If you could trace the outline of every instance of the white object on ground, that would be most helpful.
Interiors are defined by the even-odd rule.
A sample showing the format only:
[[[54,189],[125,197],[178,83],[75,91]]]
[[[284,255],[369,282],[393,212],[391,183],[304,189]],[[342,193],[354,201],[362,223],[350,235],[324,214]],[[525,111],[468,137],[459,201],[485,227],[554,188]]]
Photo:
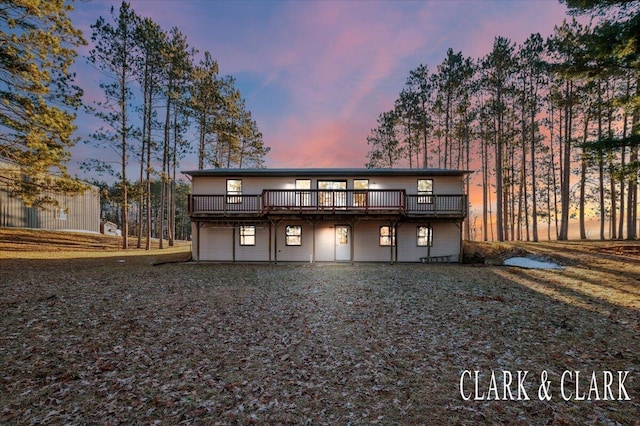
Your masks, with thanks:
[[[511,266],[523,268],[528,269],[564,269],[563,267],[555,263],[542,261],[524,257],[515,257],[507,259],[502,263],[506,266]]]

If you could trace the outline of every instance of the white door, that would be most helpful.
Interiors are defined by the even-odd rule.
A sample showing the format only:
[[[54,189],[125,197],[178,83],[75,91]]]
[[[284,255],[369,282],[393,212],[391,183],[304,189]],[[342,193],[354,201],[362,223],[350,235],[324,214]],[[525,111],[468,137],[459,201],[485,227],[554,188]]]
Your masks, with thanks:
[[[350,238],[350,226],[339,225],[335,227],[335,261],[351,261]]]

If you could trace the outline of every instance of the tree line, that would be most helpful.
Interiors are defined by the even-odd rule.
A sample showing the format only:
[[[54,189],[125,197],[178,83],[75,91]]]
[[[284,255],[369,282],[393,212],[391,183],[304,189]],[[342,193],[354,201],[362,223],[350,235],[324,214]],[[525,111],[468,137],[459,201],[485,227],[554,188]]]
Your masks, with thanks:
[[[482,235],[477,235],[471,220],[466,220],[465,238],[539,241],[540,235],[539,222],[546,223],[546,239],[568,240],[569,220],[578,217],[580,238],[587,239],[586,216],[594,214],[600,218],[599,238],[637,238],[640,122],[640,2],[583,0],[565,0],[573,14],[592,13],[594,18],[588,26],[575,19],[563,21],[547,39],[534,33],[520,45],[500,36],[494,38],[493,48],[486,56],[474,59],[449,49],[444,60],[431,71],[423,64],[410,71],[405,84],[391,110],[381,113],[368,138],[367,167],[431,167],[476,170],[474,179],[482,192]],[[468,194],[471,179],[466,180]]]
[[[98,159],[89,160],[84,167],[93,171],[107,171],[118,177],[121,194],[121,219],[123,238],[123,248],[127,246],[129,204],[137,204],[136,232],[139,247],[145,234],[146,249],[150,248],[154,215],[162,249],[165,235],[169,245],[173,245],[176,222],[176,172],[180,159],[193,148],[188,135],[189,130],[197,133],[195,145],[199,169],[209,166],[218,167],[261,167],[269,148],[264,146],[261,134],[231,76],[219,76],[217,62],[208,51],[196,62],[197,50],[189,46],[186,38],[176,26],[165,32],[152,19],[139,17],[127,2],[123,2],[118,11],[111,10],[111,23],[101,16],[92,27],[92,47],[88,60],[107,77],[100,85],[105,98],[88,108],[106,124],[93,134],[90,142],[96,146],[114,149],[120,153],[119,170],[113,170],[108,163]],[[128,193],[133,180],[126,175],[131,161],[139,165],[136,196],[130,198]],[[152,212],[152,181],[158,175],[161,184],[159,212]]]
[[[100,214],[103,221],[109,221],[116,224],[122,223],[121,197],[122,193],[118,183],[110,184],[104,181],[94,180],[90,183],[98,187],[100,194]],[[182,181],[177,181],[175,191],[175,207],[176,205],[174,237],[178,240],[189,240],[191,236],[191,223],[187,208],[188,204],[188,197],[191,191],[190,184]],[[163,201],[162,193],[163,187],[161,180],[157,178],[150,183],[150,203],[152,215],[151,237],[158,240],[167,238],[167,230],[159,228],[160,221],[158,215],[162,212],[161,205]],[[128,213],[130,234],[142,239],[144,229],[137,229],[144,226],[144,222],[136,221],[140,205],[136,203],[130,203]],[[142,190],[141,185],[133,184],[129,190],[129,195],[136,200]]]
[[[80,31],[74,28],[69,17],[73,1],[55,0],[40,2],[9,0],[0,4],[0,154],[18,166],[20,174],[11,179],[11,191],[28,205],[43,205],[54,200],[42,199],[43,189],[73,193],[83,190],[83,185],[69,175],[65,165],[70,158],[70,150],[79,140],[75,136],[77,111],[83,108],[104,123],[86,142],[96,147],[96,158],[85,161],[80,168],[95,174],[106,173],[117,179],[120,205],[119,222],[122,226],[123,248],[128,248],[129,224],[134,226],[140,248],[144,236],[149,250],[151,234],[157,233],[162,248],[165,237],[172,246],[177,227],[176,218],[179,200],[176,174],[180,161],[188,153],[197,153],[199,170],[206,167],[262,167],[269,148],[264,146],[261,133],[232,77],[219,75],[218,64],[210,52],[199,53],[176,27],[166,31],[150,19],[140,16],[125,2],[107,18],[101,17],[92,25],[91,40],[88,44]],[[82,101],[83,89],[74,84],[75,76],[71,68],[77,56],[77,47],[91,44],[88,60],[101,74],[99,85],[104,98],[86,106]],[[116,167],[106,160],[102,149],[117,152],[119,160]],[[154,203],[152,186],[160,182],[160,201]],[[135,217],[130,221],[129,211],[135,211]],[[137,168],[135,176],[127,175]]]

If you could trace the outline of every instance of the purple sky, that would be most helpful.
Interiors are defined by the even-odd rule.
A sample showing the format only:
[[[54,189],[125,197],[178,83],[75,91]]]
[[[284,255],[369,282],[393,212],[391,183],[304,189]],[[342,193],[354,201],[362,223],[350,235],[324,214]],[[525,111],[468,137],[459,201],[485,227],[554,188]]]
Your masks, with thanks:
[[[546,38],[566,16],[566,8],[555,0],[521,1],[474,0],[464,1],[283,1],[133,0],[132,7],[139,15],[151,18],[166,31],[175,25],[186,35],[190,45],[202,52],[209,50],[219,63],[221,75],[232,74],[271,151],[266,160],[267,167],[364,167],[368,150],[366,138],[380,113],[391,108],[410,71],[423,62],[433,71],[442,62],[449,47],[473,58],[482,57],[489,52],[495,36],[505,36],[517,43],[523,42],[531,33],[539,32]],[[101,15],[110,21],[110,7],[119,8],[119,0],[76,1],[72,17],[75,26],[81,29],[90,44],[91,26]],[[78,83],[85,89],[85,102],[102,98],[98,83],[102,76],[85,63],[90,45],[83,49],[77,63]],[[70,170],[87,156],[96,156],[96,151],[79,142],[74,149]],[[96,123],[94,119],[82,116],[78,121],[78,137],[85,141]],[[181,170],[195,169],[194,157],[182,161]],[[90,178],[80,172],[80,178]]]

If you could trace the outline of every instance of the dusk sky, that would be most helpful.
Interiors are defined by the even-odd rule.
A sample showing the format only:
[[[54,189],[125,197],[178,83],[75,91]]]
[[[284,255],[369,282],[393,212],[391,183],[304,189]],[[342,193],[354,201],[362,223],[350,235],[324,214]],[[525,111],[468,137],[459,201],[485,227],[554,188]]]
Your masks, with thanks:
[[[363,1],[283,1],[133,0],[131,5],[138,15],[151,18],[167,31],[175,25],[185,34],[190,45],[202,53],[208,49],[219,63],[221,75],[232,75],[264,137],[265,145],[272,148],[266,162],[266,167],[364,167],[368,150],[366,138],[381,112],[391,109],[410,71],[423,62],[432,71],[443,61],[448,47],[476,59],[489,53],[495,36],[504,36],[519,44],[532,33],[539,32],[545,38],[566,16],[566,7],[555,0],[524,1]],[[90,0],[77,2],[71,16],[75,26],[83,31],[89,46],[82,48],[76,67],[77,81],[85,91],[85,102],[103,98],[97,83],[103,76],[85,63],[91,44],[91,26],[101,15],[111,22],[110,8],[119,9],[120,1]],[[89,156],[96,156],[95,150],[80,142],[74,149],[70,169],[76,173],[77,163]],[[92,117],[79,116],[77,136],[84,141],[98,124]],[[195,169],[195,158],[186,158],[181,165],[182,170]]]

